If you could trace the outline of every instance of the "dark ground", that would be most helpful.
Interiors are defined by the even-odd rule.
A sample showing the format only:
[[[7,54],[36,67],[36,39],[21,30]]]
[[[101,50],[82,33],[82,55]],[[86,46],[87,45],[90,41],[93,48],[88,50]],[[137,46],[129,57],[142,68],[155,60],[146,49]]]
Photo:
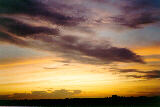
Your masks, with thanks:
[[[111,96],[113,97],[103,98],[76,98],[68,99],[70,98],[62,99],[50,99],[32,100],[0,100],[0,106],[44,106],[61,107],[160,107],[160,97],[143,97],[145,96],[137,97],[127,97]]]

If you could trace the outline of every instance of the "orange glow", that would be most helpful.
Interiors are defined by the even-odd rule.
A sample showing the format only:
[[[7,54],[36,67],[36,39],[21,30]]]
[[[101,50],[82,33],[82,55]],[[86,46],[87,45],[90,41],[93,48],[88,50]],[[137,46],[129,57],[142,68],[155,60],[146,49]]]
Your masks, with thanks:
[[[141,47],[134,49],[133,49],[137,54],[142,55],[160,55],[160,46],[158,45],[153,45],[145,47]]]

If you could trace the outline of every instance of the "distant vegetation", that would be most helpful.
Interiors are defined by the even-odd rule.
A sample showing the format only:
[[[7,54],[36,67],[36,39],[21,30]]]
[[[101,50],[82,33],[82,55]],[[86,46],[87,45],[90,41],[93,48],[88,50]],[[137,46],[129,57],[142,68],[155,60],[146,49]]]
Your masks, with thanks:
[[[0,100],[0,106],[44,106],[61,107],[159,107],[160,105],[160,97],[147,97],[143,96],[139,97],[120,97],[116,95],[111,96],[113,97],[101,98],[75,98],[57,99],[48,99],[30,100]]]

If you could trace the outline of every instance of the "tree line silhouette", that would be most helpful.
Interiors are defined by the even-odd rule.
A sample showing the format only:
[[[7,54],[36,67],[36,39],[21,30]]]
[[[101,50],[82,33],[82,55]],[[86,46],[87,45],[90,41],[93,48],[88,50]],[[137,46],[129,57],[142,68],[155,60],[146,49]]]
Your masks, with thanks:
[[[136,107],[140,106],[141,107],[145,106],[150,107],[159,107],[160,105],[160,98],[159,96],[151,97],[142,96],[138,97],[121,97],[116,95],[112,95],[112,97],[100,98],[75,98],[57,99],[40,99],[34,100],[36,99],[30,100],[0,100],[0,106],[45,106],[62,107],[106,107],[111,106],[116,107],[123,106]]]

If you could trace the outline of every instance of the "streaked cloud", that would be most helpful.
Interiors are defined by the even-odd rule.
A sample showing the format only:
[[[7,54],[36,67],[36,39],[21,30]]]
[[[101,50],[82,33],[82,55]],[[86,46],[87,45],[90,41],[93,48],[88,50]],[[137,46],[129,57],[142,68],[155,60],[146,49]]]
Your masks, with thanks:
[[[75,97],[73,96],[79,94],[83,91],[79,90],[70,90],[60,89],[62,90],[57,90],[51,91],[50,89],[50,92],[44,91],[33,91],[30,93],[15,93],[11,95],[0,95],[0,99],[4,99],[2,100],[7,99],[54,99],[52,98],[57,99],[62,99],[66,98]]]
[[[70,25],[74,25],[83,19],[81,18],[76,18],[64,15],[65,14],[56,11],[56,9],[49,10],[49,9],[46,4],[42,3],[42,1],[40,0],[17,0],[13,2],[12,0],[8,0],[4,1],[0,1],[0,14],[8,14],[12,15],[16,14],[19,15],[17,14],[24,15],[22,14],[29,16],[39,17],[41,19],[47,20],[55,24],[62,25],[62,26],[65,25],[69,26]],[[52,3],[52,7],[54,4],[56,7],[57,3],[58,2],[53,2],[55,3]],[[61,8],[65,8],[66,6],[62,5],[64,6],[61,6]]]
[[[120,69],[119,72],[122,73],[139,73],[137,74],[129,74],[131,75],[127,74],[126,77],[138,78],[147,79],[160,79],[160,70],[157,70],[143,71],[135,69]]]
[[[34,26],[26,23],[22,21],[16,19],[12,17],[5,16],[1,16],[0,18],[0,22],[2,23],[1,27],[5,30],[1,31],[1,35],[0,39],[4,41],[5,42],[7,42],[25,47],[30,47],[42,50],[53,52],[55,51],[64,55],[60,55],[64,57],[66,57],[64,56],[77,60],[86,59],[86,61],[90,59],[96,62],[99,60],[103,63],[108,63],[116,61],[121,62],[137,62],[142,63],[144,62],[141,57],[130,50],[126,48],[122,48],[113,46],[109,43],[107,39],[104,39],[97,36],[95,36],[95,39],[89,40],[90,36],[86,35],[86,37],[81,37],[80,35],[76,35],[70,34],[70,35],[60,32],[64,29],[58,27],[54,28],[48,27]],[[0,7],[5,11],[1,11],[0,13],[10,15],[14,14],[28,16],[37,17],[41,20],[44,20],[54,22],[53,24],[58,26],[73,27],[80,29],[77,27],[79,22],[81,23],[85,23],[85,20],[80,20],[81,16],[77,17],[76,15],[75,17],[71,15],[67,16],[62,12],[58,13],[56,9],[53,9],[47,8],[47,2],[42,2],[38,0],[34,1],[29,0],[25,1],[21,1],[17,0],[17,2],[13,2],[9,0],[8,2],[4,1],[0,2],[4,5]],[[77,54],[74,58],[73,54]],[[97,42],[96,44],[93,42]],[[53,5],[56,5],[56,1],[55,4]]]
[[[127,1],[129,0],[126,0],[122,1],[117,1],[120,2],[118,8],[121,9],[121,13],[118,15],[114,17],[112,17],[113,21],[115,21],[117,24],[131,28],[142,28],[147,25],[151,24],[155,24],[160,22],[160,4],[159,0],[135,0]]]

